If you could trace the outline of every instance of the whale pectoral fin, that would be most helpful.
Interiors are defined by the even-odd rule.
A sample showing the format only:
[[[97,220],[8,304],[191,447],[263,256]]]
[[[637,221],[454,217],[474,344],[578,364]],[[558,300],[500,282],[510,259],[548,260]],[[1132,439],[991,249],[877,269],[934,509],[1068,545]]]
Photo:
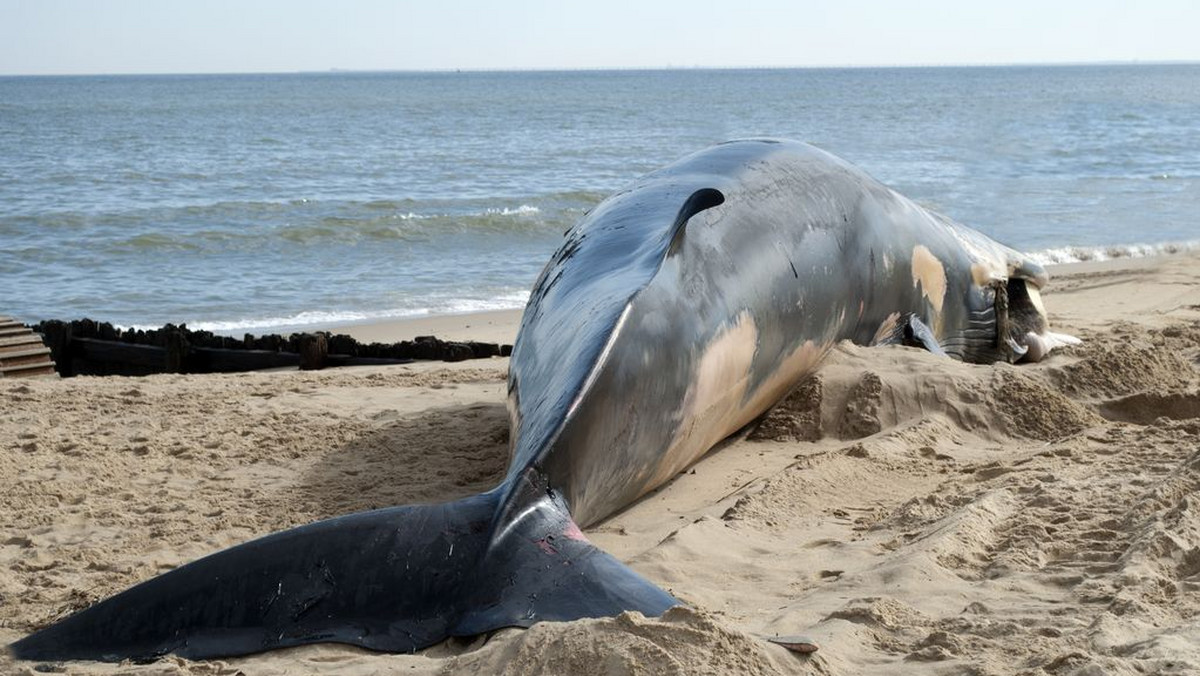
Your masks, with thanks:
[[[657,616],[679,602],[670,595],[588,541],[570,516],[561,497],[552,491],[538,490],[535,485],[528,493],[534,498],[528,502],[521,500],[517,518],[506,523],[491,546],[487,556],[476,570],[475,593],[464,598],[465,613],[451,632],[455,635],[472,635],[510,626],[527,627],[541,621],[568,621],[583,618],[612,616],[634,609],[648,616]]]
[[[151,660],[170,652],[190,659],[238,655],[315,642],[343,642],[381,651],[409,652],[444,640],[461,609],[462,590],[475,583],[473,571],[486,549],[489,528],[499,499],[493,492],[450,503],[399,507],[341,517],[285,531],[219,552],[147,581],[14,643],[11,648],[17,659]]]
[[[913,347],[921,347],[934,354],[941,356],[946,356],[946,352],[939,343],[932,330],[913,312],[899,317],[891,327],[885,326],[877,333],[872,345],[901,345]]]

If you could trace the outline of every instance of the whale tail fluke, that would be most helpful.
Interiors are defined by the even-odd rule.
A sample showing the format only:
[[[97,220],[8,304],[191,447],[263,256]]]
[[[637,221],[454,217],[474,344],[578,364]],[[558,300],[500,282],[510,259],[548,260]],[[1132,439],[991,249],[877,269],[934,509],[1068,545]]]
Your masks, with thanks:
[[[240,655],[316,642],[340,642],[386,652],[412,652],[453,636],[475,634],[507,626],[528,626],[542,619],[564,619],[615,614],[631,608],[655,615],[675,603],[672,598],[581,538],[565,510],[535,508],[497,537],[495,531],[501,498],[495,490],[451,503],[397,507],[340,517],[277,533],[209,556],[149,580],[30,635],[9,646],[17,659],[52,660],[148,661],[169,653],[195,659]]]
[[[169,653],[192,658],[236,655],[319,641],[345,642],[385,651],[409,651],[440,640],[446,636],[446,618],[454,608],[454,593],[481,555],[497,500],[490,492],[447,504],[398,507],[344,516],[277,533],[214,554],[144,582],[12,644],[13,654],[22,659],[150,660]]]
[[[464,598],[463,612],[454,629],[454,635],[473,635],[504,626],[529,626],[543,620],[567,621],[585,617],[613,616],[630,609],[654,617],[680,602],[589,542],[571,517],[562,495],[548,487],[536,470],[528,470],[514,481],[512,492],[498,511],[490,545],[478,569],[479,583]]]

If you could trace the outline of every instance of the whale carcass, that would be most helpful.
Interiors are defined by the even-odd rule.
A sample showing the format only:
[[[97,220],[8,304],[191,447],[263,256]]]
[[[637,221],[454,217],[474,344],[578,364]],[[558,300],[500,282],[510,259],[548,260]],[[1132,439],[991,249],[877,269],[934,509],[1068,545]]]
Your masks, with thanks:
[[[30,659],[149,659],[169,653],[195,658],[237,655],[314,642],[342,642],[382,651],[413,651],[453,637],[542,621],[613,615],[630,609],[655,616],[676,603],[674,598],[591,544],[581,531],[674,477],[721,441],[753,422],[815,368],[836,342],[914,345],[969,362],[1036,360],[1068,337],[1049,332],[1039,293],[1048,277],[1025,256],[904,198],[849,164],[815,147],[792,141],[746,140],[708,148],[650,174],[602,202],[571,230],[536,282],[523,317],[510,364],[511,463],[504,481],[486,493],[443,504],[402,506],[344,516],[271,535],[203,558],[122,592],[12,644],[16,657]]]

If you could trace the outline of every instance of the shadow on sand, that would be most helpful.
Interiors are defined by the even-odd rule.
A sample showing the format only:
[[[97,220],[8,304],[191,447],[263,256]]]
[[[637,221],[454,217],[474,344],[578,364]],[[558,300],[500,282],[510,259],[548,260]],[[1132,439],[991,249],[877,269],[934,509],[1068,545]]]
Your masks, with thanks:
[[[502,478],[508,463],[509,420],[505,406],[499,403],[474,403],[467,405],[429,409],[412,416],[387,418],[385,413],[377,417],[384,425],[323,456],[299,481],[293,494],[281,497],[294,509],[310,512],[314,518],[320,519],[366,510],[416,503],[443,502],[482,492],[494,487]]]

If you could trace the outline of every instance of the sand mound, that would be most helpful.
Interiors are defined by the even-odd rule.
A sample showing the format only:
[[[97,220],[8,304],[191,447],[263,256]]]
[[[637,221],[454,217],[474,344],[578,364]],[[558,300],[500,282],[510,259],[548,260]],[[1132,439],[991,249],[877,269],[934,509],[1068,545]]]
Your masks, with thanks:
[[[529,674],[577,674],[581,676],[616,676],[648,673],[678,675],[731,674],[763,675],[784,673],[786,664],[794,668],[797,661],[783,649],[743,633],[726,628],[703,613],[681,607],[670,610],[659,619],[647,619],[636,613],[626,613],[617,617],[566,623],[542,623],[529,630],[509,633],[504,644],[454,659],[448,667],[467,673],[487,673],[515,676]]]
[[[1133,324],[1123,323],[1108,331],[1092,335],[1083,345],[1067,349],[1067,355],[1076,358],[1073,362],[1051,370],[1054,379],[1063,392],[1076,397],[1090,399],[1106,399],[1161,388],[1169,389],[1185,387],[1196,381],[1195,363],[1197,349],[1200,345],[1200,329],[1193,325],[1174,325],[1162,330],[1152,330]]]
[[[917,349],[900,347],[866,348],[846,343],[838,346],[825,365],[764,417],[760,427],[749,435],[752,440],[816,441],[828,436],[843,440],[860,439],[903,424],[932,416],[941,417],[960,429],[989,437],[1008,435],[1047,440],[1070,435],[1101,421],[1087,406],[1074,401],[1039,375],[1003,364],[980,367],[963,364],[946,365],[945,360]]]
[[[996,388],[989,399],[1004,421],[1004,430],[1011,435],[1044,440],[1052,440],[1072,435],[1089,426],[1101,422],[1095,413],[1034,377],[1018,372],[1005,370],[997,374]]]

